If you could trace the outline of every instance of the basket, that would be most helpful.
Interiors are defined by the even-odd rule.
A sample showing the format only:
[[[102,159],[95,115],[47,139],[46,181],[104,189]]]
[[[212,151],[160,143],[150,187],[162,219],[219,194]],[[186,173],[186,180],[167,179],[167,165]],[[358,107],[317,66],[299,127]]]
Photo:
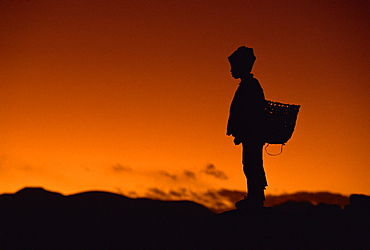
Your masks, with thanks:
[[[294,131],[299,110],[300,105],[296,105],[286,104],[278,102],[275,102],[267,100],[266,105],[264,109],[266,117],[265,122],[266,120],[265,129],[266,129],[265,134],[265,142],[269,144],[285,144],[291,137]]]

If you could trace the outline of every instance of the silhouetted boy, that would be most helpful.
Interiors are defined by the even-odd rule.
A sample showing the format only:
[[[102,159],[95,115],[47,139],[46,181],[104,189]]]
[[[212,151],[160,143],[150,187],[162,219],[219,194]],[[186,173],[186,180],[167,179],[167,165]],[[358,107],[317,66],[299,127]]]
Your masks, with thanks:
[[[237,49],[228,59],[230,63],[232,77],[236,79],[241,79],[240,83],[231,104],[227,128],[227,135],[233,135],[235,145],[242,144],[243,152],[243,156],[242,160],[244,173],[247,179],[247,184],[248,194],[245,199],[236,203],[237,207],[245,206],[252,207],[262,207],[265,199],[264,192],[267,182],[263,165],[262,152],[264,143],[265,143],[263,134],[264,130],[264,107],[266,103],[262,87],[258,81],[251,73],[252,68],[256,58],[253,52],[253,49],[242,46]]]

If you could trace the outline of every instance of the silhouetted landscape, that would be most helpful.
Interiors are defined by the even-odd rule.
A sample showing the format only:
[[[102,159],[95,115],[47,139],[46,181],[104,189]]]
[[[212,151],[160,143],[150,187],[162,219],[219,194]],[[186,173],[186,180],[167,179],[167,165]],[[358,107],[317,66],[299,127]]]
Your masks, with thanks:
[[[257,210],[248,210],[236,209],[218,214],[199,204],[188,201],[160,201],[141,198],[135,199],[112,193],[93,191],[66,196],[39,188],[25,188],[14,194],[4,194],[0,196],[0,249],[7,249],[199,249],[365,249],[370,247],[370,197],[363,195],[350,195],[348,206],[343,206],[323,203],[313,204],[307,201],[287,201]]]

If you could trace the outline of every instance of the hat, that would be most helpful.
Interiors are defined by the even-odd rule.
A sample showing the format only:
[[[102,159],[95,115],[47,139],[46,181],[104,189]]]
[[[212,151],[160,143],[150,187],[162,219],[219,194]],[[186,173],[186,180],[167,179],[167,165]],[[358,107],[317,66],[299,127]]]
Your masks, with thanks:
[[[246,46],[241,46],[228,57],[230,64],[238,64],[246,67],[252,69],[254,63],[256,59],[252,48],[244,47]]]

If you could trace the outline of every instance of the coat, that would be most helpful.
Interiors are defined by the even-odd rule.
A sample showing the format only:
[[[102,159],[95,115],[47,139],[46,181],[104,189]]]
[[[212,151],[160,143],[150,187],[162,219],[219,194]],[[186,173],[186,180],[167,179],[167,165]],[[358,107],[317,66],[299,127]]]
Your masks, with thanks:
[[[253,141],[264,142],[264,109],[266,102],[263,90],[259,82],[252,76],[242,80],[237,90],[231,103],[227,127],[227,135],[231,135],[235,137],[234,143],[237,145],[242,142],[251,142]]]

